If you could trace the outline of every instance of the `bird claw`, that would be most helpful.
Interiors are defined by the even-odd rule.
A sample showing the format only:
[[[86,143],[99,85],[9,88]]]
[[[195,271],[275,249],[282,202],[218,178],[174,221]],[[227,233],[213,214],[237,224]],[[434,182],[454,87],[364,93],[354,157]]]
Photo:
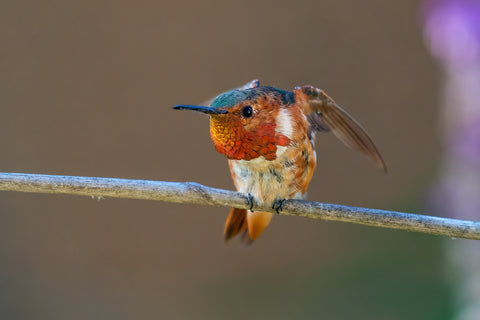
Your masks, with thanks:
[[[249,207],[249,209],[252,213],[253,211],[252,209],[254,204],[253,198],[254,199],[252,195],[249,192],[247,195],[247,204]]]
[[[278,215],[279,214],[281,210],[282,211],[285,204],[286,199],[282,199],[278,200],[275,200],[272,206],[272,209],[274,209]]]

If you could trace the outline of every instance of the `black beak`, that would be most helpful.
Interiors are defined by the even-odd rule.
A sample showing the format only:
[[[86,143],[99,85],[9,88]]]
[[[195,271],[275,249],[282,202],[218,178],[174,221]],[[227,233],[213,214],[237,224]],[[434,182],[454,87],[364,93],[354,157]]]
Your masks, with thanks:
[[[173,107],[173,109],[180,110],[191,110],[200,112],[208,114],[224,114],[229,113],[225,110],[219,110],[214,108],[201,106],[189,105],[177,105]]]

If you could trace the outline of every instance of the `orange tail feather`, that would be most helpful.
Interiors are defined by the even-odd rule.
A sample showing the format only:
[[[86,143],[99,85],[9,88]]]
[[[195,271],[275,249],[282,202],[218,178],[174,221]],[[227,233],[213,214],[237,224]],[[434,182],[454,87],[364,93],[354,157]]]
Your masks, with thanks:
[[[258,238],[266,227],[268,226],[272,217],[272,213],[264,212],[247,212],[247,210],[243,209],[232,208],[226,221],[224,232],[226,242],[227,241],[238,234],[243,232],[242,240],[247,244]]]
[[[248,231],[251,241],[255,240],[261,235],[264,230],[269,224],[273,215],[272,213],[268,212],[252,212],[248,211],[247,216]]]
[[[225,241],[227,241],[238,234],[238,233],[242,232],[246,233],[248,228],[247,223],[247,218],[246,220],[247,213],[245,209],[232,208],[226,221],[224,231]]]

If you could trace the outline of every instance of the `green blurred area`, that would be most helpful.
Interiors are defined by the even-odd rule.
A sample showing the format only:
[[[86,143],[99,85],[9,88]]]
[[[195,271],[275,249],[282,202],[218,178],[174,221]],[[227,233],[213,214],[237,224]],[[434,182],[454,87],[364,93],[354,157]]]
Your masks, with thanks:
[[[364,233],[351,230],[352,235],[361,237],[361,245],[369,249],[352,250],[351,255],[340,264],[336,261],[328,263],[318,261],[308,266],[300,265],[287,270],[275,267],[265,272],[234,279],[221,279],[214,286],[208,285],[208,292],[212,292],[205,301],[207,305],[218,304],[218,308],[211,313],[212,318],[244,319],[246,317],[260,319],[388,319],[452,319],[454,309],[448,285],[444,279],[442,249],[441,240],[421,235],[371,231],[366,238]]]

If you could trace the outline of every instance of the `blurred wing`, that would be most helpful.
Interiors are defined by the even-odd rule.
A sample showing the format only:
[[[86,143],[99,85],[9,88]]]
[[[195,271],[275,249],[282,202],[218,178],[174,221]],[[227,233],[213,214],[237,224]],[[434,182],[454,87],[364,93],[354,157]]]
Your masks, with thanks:
[[[233,89],[242,90],[251,88],[255,88],[260,86],[260,83],[258,79],[255,79],[247,83],[242,86]],[[213,101],[216,98],[214,97],[210,99],[206,101],[199,105],[206,106],[210,106],[210,105]]]
[[[316,131],[325,132],[330,131],[346,145],[352,149],[360,151],[373,161],[377,166],[387,172],[386,164],[373,142],[367,133],[358,122],[339,106],[335,103],[336,102],[320,89],[310,86],[296,87],[294,91],[296,101],[301,104],[310,124],[310,129]]]

